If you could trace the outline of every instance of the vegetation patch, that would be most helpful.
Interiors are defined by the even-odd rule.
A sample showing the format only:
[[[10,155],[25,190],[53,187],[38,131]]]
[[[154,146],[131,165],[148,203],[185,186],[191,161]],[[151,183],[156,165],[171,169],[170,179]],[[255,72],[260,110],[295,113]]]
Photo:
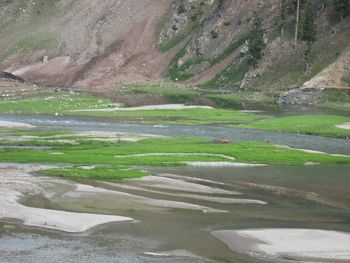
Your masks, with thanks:
[[[212,12],[220,3],[220,1],[216,0],[214,1],[216,2],[211,4],[203,2],[196,5],[192,5],[188,8],[185,7],[183,1],[177,1],[172,11],[176,13],[176,16],[180,16],[186,21],[184,25],[181,25],[181,28],[171,22],[170,16],[175,14],[171,13],[166,16],[162,20],[159,25],[159,29],[157,35],[159,45],[158,45],[161,52],[165,52],[177,45],[179,43],[188,36],[191,32],[200,27],[210,12]],[[165,31],[169,30],[170,29],[175,32],[172,37],[163,39],[162,41],[162,37]]]
[[[169,68],[168,73],[169,78],[173,81],[183,81],[189,79],[195,75],[187,72],[192,66],[197,65],[204,62],[207,62],[209,66],[214,66],[234,52],[248,39],[248,34],[242,34],[239,38],[231,43],[224,51],[219,54],[215,56],[209,57],[197,56],[187,60],[184,64],[179,67],[178,64],[179,60],[185,55],[187,45],[178,52],[174,58],[173,58]]]
[[[343,110],[347,114],[350,110],[350,89],[338,89],[330,88],[332,89],[327,89],[323,91],[323,98],[320,104],[319,103],[319,107],[324,108],[330,109]]]
[[[225,108],[240,109],[245,108],[243,109],[264,110],[269,110],[277,108],[276,99],[277,94],[272,92],[236,92],[238,93],[224,94],[212,94],[204,96],[213,101],[221,107]]]
[[[188,162],[236,162],[281,165],[303,165],[308,162],[324,164],[350,164],[350,157],[334,156],[326,154],[316,153],[311,153],[280,147],[264,142],[243,142],[224,144],[219,143],[205,139],[193,138],[167,138],[147,139],[137,142],[121,142],[117,143],[81,140],[78,144],[69,145],[63,144],[54,146],[49,149],[20,149],[6,148],[0,149],[0,162],[36,163],[66,164],[81,165],[97,165],[98,168],[86,171],[80,167],[71,169],[60,169],[47,173],[52,175],[74,177],[84,177],[84,173],[86,173],[85,177],[105,179],[133,176],[142,176],[145,175],[135,170],[127,170],[127,168],[137,166],[173,166],[184,165]],[[106,167],[99,167],[104,164]]]
[[[40,138],[42,138],[50,136],[63,136],[69,133],[70,132],[64,131],[55,131],[37,130],[33,130],[17,129],[10,129],[6,128],[4,129],[0,129],[0,133],[3,133],[8,134],[12,136],[36,136]]]
[[[16,100],[4,100],[0,101],[0,113],[17,114],[49,114],[54,115],[66,113],[71,110],[84,109],[103,108],[107,108],[112,102],[108,100],[102,99],[83,93],[76,93],[61,91],[54,92],[49,90],[46,91],[49,92],[45,95],[40,95],[32,97],[27,97]]]
[[[318,74],[326,67],[336,61],[347,48],[348,46],[348,26],[349,17],[337,27],[337,34],[332,34],[329,32],[321,32],[317,37],[317,41],[313,43],[311,51],[309,49],[308,68],[305,62],[304,54],[306,46],[300,43],[294,51],[287,53],[282,53],[269,68],[264,71],[261,75],[254,78],[250,85],[251,89],[284,91],[286,90],[300,87],[303,83],[309,80]]]
[[[36,51],[47,49],[49,49],[55,47],[58,43],[57,39],[53,36],[48,34],[49,35],[38,35],[28,36],[24,38],[19,41],[13,46],[3,52],[0,58],[5,59],[10,56],[14,54],[22,54],[29,55]]]
[[[154,123],[181,124],[189,125],[200,124],[229,124],[240,123],[260,119],[265,117],[233,110],[199,108],[170,110],[140,110],[126,111],[110,110],[116,107],[111,101],[95,97],[87,94],[79,93],[73,93],[60,91],[38,96],[22,98],[17,100],[6,100],[0,101],[0,113],[13,114],[47,114],[60,116],[65,115],[107,117],[123,121],[134,122]],[[192,98],[199,97],[199,93],[170,87],[162,89],[161,94],[171,97],[174,102],[187,101]],[[132,92],[138,94],[156,94],[160,89],[155,86],[149,87],[143,86],[133,87]]]
[[[0,2],[0,6],[4,6],[12,3],[14,0],[1,0]]]
[[[346,73],[348,74],[343,75],[341,79],[349,88],[350,86],[350,73]]]
[[[234,110],[217,109],[197,108],[192,109],[166,110],[142,110],[124,111],[102,112],[94,111],[96,112],[88,112],[88,116],[105,117],[111,117],[115,119],[133,122],[139,122],[155,124],[167,124],[190,125],[232,124],[237,124],[256,120],[266,118],[266,116],[257,115]],[[76,115],[87,115],[87,112],[75,112]]]
[[[172,84],[163,85],[159,84],[127,84],[129,85],[123,84],[125,85],[118,85],[116,89],[117,96],[148,96],[163,97],[172,103],[186,103],[195,101],[202,95],[198,92],[190,89],[182,88],[177,87]]]
[[[235,61],[227,68],[214,77],[213,79],[207,82],[200,85],[200,87],[211,89],[216,88],[224,88],[235,89],[239,88],[240,82],[244,77],[250,66],[250,64],[247,58],[245,58]]]
[[[342,129],[336,127],[336,125],[342,124],[346,122],[350,122],[350,118],[341,116],[329,115],[301,115],[299,116],[292,116],[263,120],[258,122],[247,124],[239,125],[242,127],[258,129],[269,130],[284,132],[290,132],[303,134],[316,135],[331,136],[329,137],[350,138],[350,130]]]

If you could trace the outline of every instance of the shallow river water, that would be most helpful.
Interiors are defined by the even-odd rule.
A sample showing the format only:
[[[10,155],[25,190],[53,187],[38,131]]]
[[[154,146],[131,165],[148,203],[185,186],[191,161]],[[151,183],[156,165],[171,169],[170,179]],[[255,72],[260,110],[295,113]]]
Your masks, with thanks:
[[[225,244],[211,235],[212,231],[225,229],[278,228],[299,228],[332,230],[350,232],[350,166],[320,166],[298,167],[266,166],[268,167],[233,168],[213,168],[187,167],[165,168],[146,168],[154,175],[148,180],[133,180],[114,183],[97,182],[88,180],[73,181],[42,178],[29,174],[29,178],[36,178],[34,183],[42,186],[39,190],[25,193],[20,202],[28,207],[79,212],[119,215],[134,218],[134,222],[118,222],[101,225],[79,234],[71,234],[27,227],[11,221],[0,221],[0,262],[243,262],[262,262],[257,259],[231,251]],[[54,119],[43,116],[22,117],[18,116],[1,116],[5,120],[28,123],[47,130],[56,129],[94,131],[107,131],[218,138],[226,137],[233,141],[248,140],[266,140],[298,148],[304,148],[334,153],[350,154],[350,142],[345,140],[269,132],[202,126],[185,127],[175,126],[155,126],[105,122],[89,119],[58,118]],[[14,176],[4,183],[10,184],[17,176],[15,165],[1,164],[2,174]],[[278,259],[273,262],[295,262],[295,259]]]

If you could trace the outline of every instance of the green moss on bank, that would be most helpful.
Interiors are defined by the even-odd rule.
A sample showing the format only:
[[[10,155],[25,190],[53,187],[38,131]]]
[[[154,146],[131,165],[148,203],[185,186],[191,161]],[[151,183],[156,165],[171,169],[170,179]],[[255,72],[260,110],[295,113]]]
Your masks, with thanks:
[[[338,116],[332,115],[298,115],[296,116],[291,116],[272,119],[264,120],[258,122],[247,124],[240,125],[241,127],[252,128],[257,129],[279,131],[284,132],[290,132],[303,134],[316,135],[344,138],[350,138],[350,130],[338,128],[336,126],[350,121],[349,117]]]

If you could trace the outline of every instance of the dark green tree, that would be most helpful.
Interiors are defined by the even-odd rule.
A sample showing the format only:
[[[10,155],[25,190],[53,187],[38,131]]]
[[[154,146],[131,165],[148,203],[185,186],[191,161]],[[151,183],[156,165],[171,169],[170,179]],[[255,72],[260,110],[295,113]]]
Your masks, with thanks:
[[[336,12],[340,14],[341,18],[342,19],[350,14],[350,0],[333,0],[333,5]]]
[[[313,4],[309,1],[307,4],[304,17],[303,19],[302,28],[302,35],[301,37],[303,41],[307,41],[309,45],[316,41],[316,33],[315,14],[315,10]]]
[[[288,0],[281,0],[280,12],[278,24],[278,26],[282,39],[284,36],[284,32],[286,24],[286,20],[288,15]]]
[[[178,14],[182,14],[186,12],[186,8],[185,7],[184,2],[185,1],[181,0],[178,7]]]
[[[253,24],[248,41],[248,53],[250,57],[250,61],[252,64],[256,64],[258,60],[262,57],[263,53],[262,52],[265,46],[264,39],[264,31],[261,18],[257,12],[255,12],[254,17]]]
[[[315,10],[314,5],[310,2],[312,1],[308,1],[304,15],[302,26],[302,37],[301,35],[302,40],[307,42],[307,45],[304,51],[304,57],[306,64],[306,72],[308,72],[310,68],[310,64],[309,62],[312,50],[313,44],[316,40],[316,33],[315,14]]]

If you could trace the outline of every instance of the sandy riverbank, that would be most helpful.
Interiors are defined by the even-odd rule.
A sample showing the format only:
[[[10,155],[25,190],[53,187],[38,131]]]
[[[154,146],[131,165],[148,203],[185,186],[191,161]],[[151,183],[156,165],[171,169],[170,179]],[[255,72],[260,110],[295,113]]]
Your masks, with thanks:
[[[236,252],[248,255],[271,262],[293,262],[297,261],[308,262],[350,262],[350,233],[313,229],[251,229],[249,230],[222,230],[210,232],[212,235],[222,241],[232,250]]]
[[[91,109],[73,110],[70,112],[105,112],[124,111],[130,111],[151,110],[174,110],[195,109],[213,109],[213,107],[207,106],[194,105],[174,104],[165,104],[163,105],[152,105],[135,107],[131,107],[125,108],[119,107],[100,109]]]
[[[0,219],[13,220],[20,220],[24,225],[75,233],[78,232],[83,232],[97,225],[113,222],[128,221],[134,220],[132,218],[110,215],[68,212],[64,211],[52,210],[25,206],[20,203],[20,199],[27,194],[35,194],[41,192],[43,187],[47,187],[55,183],[55,179],[40,177],[34,177],[28,173],[42,169],[48,168],[48,167],[36,165],[0,164]],[[66,181],[60,181],[62,185]]]
[[[337,125],[336,126],[337,128],[350,130],[350,123],[343,123],[345,124]]]
[[[17,122],[13,122],[0,120],[0,128],[12,128],[10,129],[15,128],[34,128],[35,126],[29,124]]]

